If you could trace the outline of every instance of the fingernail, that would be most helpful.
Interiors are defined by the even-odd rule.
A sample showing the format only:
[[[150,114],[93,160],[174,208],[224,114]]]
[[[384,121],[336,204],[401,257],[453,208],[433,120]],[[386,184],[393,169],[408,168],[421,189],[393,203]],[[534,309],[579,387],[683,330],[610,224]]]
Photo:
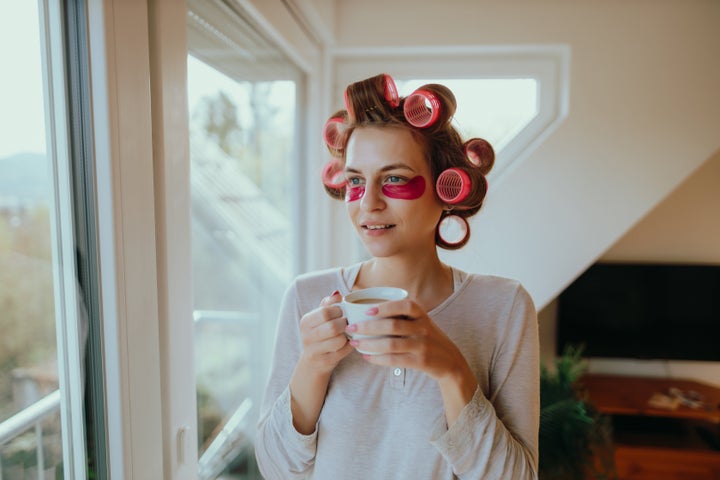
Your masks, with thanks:
[[[336,290],[330,294],[330,297],[337,295],[340,293],[339,290]]]
[[[365,314],[370,316],[375,315],[377,314],[379,310],[378,307],[370,307],[365,313]]]
[[[357,324],[349,324],[345,329],[346,332],[351,333],[357,331]]]
[[[350,340],[349,342],[351,346],[356,347],[359,345],[359,341],[357,340]]]

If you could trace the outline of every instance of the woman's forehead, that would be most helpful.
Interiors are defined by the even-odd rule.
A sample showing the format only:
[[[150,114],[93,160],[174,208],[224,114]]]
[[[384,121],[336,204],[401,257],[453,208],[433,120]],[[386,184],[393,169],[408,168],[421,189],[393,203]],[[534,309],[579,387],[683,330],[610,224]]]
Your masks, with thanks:
[[[354,130],[347,144],[346,157],[346,168],[354,170],[373,169],[381,169],[388,165],[406,165],[419,174],[428,172],[429,170],[422,147],[415,139],[411,132],[406,129],[397,127],[359,127]]]

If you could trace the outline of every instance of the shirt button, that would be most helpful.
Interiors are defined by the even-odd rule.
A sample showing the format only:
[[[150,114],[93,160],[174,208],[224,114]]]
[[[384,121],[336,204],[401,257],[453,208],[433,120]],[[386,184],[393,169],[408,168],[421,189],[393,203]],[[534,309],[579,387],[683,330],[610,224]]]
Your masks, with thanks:
[[[395,368],[393,372],[393,373],[395,376],[399,376],[402,375],[402,369],[400,368]]]

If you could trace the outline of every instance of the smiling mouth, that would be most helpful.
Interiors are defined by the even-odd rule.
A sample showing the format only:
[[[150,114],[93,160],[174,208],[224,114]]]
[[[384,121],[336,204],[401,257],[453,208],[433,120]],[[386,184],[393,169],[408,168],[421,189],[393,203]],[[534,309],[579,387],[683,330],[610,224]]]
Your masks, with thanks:
[[[362,225],[362,228],[365,230],[377,231],[378,230],[386,230],[394,227],[395,225],[390,224],[387,224],[383,225]]]

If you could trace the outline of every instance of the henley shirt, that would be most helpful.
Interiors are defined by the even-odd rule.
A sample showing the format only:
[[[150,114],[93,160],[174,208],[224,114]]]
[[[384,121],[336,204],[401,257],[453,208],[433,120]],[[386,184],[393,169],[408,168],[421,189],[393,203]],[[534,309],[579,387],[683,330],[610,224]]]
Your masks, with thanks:
[[[334,369],[315,431],[306,436],[294,429],[290,405],[289,381],[302,352],[299,322],[303,315],[317,308],[323,298],[338,290],[344,295],[351,291],[361,264],[349,266],[301,275],[288,287],[281,306],[272,365],[257,427],[256,456],[261,473],[268,480],[310,478],[323,480],[384,479],[439,480],[452,479],[520,480],[537,478],[539,412],[539,349],[537,316],[531,297],[519,282],[497,276],[469,274],[453,268],[454,291],[447,299],[427,313],[460,349],[478,380],[479,387],[456,421],[448,428],[438,383],[421,371],[369,364],[357,351],[348,355]]]

